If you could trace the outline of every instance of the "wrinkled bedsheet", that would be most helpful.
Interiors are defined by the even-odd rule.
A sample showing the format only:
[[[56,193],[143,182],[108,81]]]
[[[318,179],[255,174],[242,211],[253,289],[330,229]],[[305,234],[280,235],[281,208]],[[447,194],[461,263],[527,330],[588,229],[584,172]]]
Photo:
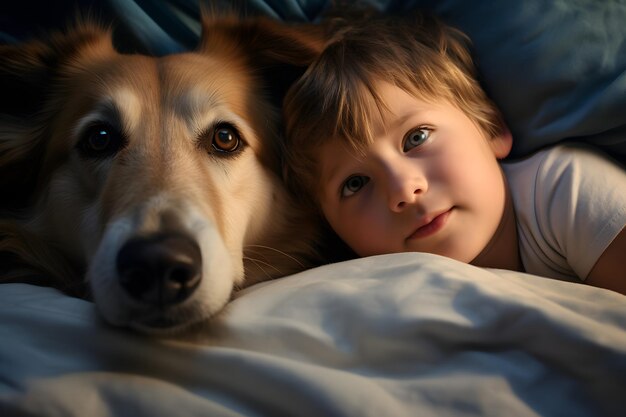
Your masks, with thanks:
[[[68,297],[52,289],[21,284],[0,284],[0,416],[324,416],[499,416],[623,416],[626,409],[626,297],[610,291],[507,271],[482,269],[430,254],[394,254],[361,259],[322,267],[249,288],[237,296],[218,319],[178,338],[158,339],[111,327],[101,322],[92,303]]]

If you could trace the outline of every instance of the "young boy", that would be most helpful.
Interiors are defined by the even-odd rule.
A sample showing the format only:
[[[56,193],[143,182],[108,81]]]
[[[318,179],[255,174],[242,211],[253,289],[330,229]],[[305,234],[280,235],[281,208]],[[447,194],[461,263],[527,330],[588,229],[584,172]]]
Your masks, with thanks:
[[[479,266],[509,269],[560,279],[579,280],[626,294],[626,170],[587,148],[560,145],[515,163],[499,163],[510,151],[513,140],[498,111],[479,85],[465,35],[432,17],[419,15],[412,19],[370,16],[338,26],[334,36],[319,58],[291,88],[284,102],[287,138],[285,179],[292,190],[316,207],[339,237],[359,256],[412,251],[435,253]]]

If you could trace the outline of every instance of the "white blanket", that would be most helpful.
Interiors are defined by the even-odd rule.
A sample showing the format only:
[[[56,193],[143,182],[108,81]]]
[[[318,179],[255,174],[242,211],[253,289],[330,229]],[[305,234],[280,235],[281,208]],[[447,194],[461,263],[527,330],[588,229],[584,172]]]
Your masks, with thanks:
[[[109,327],[100,321],[92,303],[65,296],[51,289],[20,284],[0,285],[0,416],[113,416],[315,416],[396,417],[405,416],[626,416],[626,297],[610,291],[507,271],[481,269],[428,254],[398,254],[368,258],[322,267],[250,288],[240,293],[218,320],[181,340],[160,340]]]

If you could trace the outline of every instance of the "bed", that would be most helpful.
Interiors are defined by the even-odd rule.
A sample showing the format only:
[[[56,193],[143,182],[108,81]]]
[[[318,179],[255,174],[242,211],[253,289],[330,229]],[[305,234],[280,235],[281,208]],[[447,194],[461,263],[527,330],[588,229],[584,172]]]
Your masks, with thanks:
[[[22,284],[0,284],[0,416],[351,416],[623,416],[626,412],[626,296],[606,290],[509,271],[478,268],[434,255],[406,253],[365,258],[327,265],[242,290],[217,319],[178,337],[158,339],[103,324],[91,302],[67,296],[51,288]],[[515,138],[513,158],[561,141],[582,141],[598,147],[624,164],[626,159],[626,2],[583,0],[564,2],[532,0],[526,2],[369,0],[383,10],[408,10],[415,6],[429,8],[472,36],[485,88],[501,107]],[[163,54],[192,47],[198,34],[196,1],[111,0],[99,3],[103,14],[118,18],[120,40],[128,49]],[[327,2],[319,0],[252,0],[244,2],[249,9],[287,20],[317,20]],[[34,2],[23,1],[2,13],[2,41],[20,39],[38,23],[24,19]],[[66,22],[57,15],[72,9],[70,2],[59,2],[54,16],[38,11],[42,28]]]

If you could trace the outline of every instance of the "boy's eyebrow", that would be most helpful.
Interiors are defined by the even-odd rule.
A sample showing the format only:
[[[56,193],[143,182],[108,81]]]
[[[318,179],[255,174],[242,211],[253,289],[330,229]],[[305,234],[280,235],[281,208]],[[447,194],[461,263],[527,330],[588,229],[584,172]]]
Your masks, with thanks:
[[[342,167],[345,166],[345,160],[340,160],[337,158],[333,158],[331,165],[327,159],[323,162],[321,161],[325,159],[320,157],[319,161],[320,175],[319,180],[321,185],[325,190],[328,184],[337,177]],[[338,152],[344,152],[347,156],[348,152],[344,149],[340,149],[342,145],[336,144],[332,148]],[[326,146],[331,146],[327,144]]]
[[[412,118],[416,112],[416,111],[412,109],[411,111],[407,111],[404,115],[398,117],[398,115],[394,121],[395,124],[403,124],[408,120]]]
[[[407,123],[411,119],[419,117],[429,113],[430,109],[429,107],[415,105],[410,107],[409,109],[399,115],[392,113],[388,113],[385,120],[384,126],[387,131],[391,130],[397,126],[402,126]]]
[[[389,115],[396,117],[393,124],[403,124],[414,117],[423,116],[430,114],[433,109],[433,105],[429,105],[425,103],[423,104],[414,104],[407,110],[402,114],[399,117],[392,113]]]
[[[392,130],[394,127],[399,126],[403,126],[407,121],[408,120],[414,117],[415,113],[415,111],[409,111],[404,114],[404,115],[397,117],[393,114],[390,114],[390,116],[387,120],[387,124],[386,122],[385,125],[386,130]]]
[[[385,118],[385,120],[381,127],[380,125],[374,133],[373,131],[374,136],[373,141],[380,135],[398,134],[397,129],[403,128],[404,130],[406,122],[416,117],[416,114],[423,112],[423,109],[411,108],[413,109],[404,112],[399,117],[392,113],[388,113]],[[403,137],[405,132],[401,132]]]
[[[324,189],[325,189],[328,184],[336,177],[339,170],[342,164],[335,163],[329,168],[329,163],[327,162],[320,165],[320,183]]]

